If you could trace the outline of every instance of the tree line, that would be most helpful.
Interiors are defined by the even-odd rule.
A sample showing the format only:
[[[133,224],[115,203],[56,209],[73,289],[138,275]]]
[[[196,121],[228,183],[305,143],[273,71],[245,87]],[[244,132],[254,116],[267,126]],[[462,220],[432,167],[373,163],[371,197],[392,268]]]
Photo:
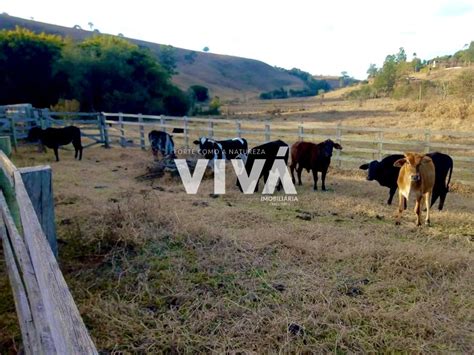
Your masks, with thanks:
[[[168,60],[163,66],[148,49],[137,46],[122,38],[106,35],[96,35],[77,43],[57,35],[37,34],[21,27],[14,30],[0,30],[0,104],[30,103],[37,107],[48,107],[66,102],[76,102],[81,111],[138,112],[148,114],[186,115],[195,97],[194,90],[184,92],[171,82],[171,77],[175,72],[175,66]]]

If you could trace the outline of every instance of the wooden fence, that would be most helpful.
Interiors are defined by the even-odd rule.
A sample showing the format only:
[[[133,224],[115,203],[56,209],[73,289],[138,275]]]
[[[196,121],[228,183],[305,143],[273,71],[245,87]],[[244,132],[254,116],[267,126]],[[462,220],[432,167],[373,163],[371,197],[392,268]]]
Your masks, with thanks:
[[[354,169],[361,163],[374,159],[379,159],[388,154],[394,154],[409,151],[428,152],[439,151],[452,155],[455,165],[453,178],[457,181],[474,185],[474,132],[440,131],[425,129],[409,129],[348,126],[341,124],[327,124],[319,122],[309,122],[308,117],[305,123],[226,119],[217,117],[200,118],[194,117],[178,117],[117,113],[64,113],[33,109],[29,113],[34,117],[17,117],[19,121],[8,119],[10,134],[13,140],[26,137],[25,130],[33,124],[49,127],[62,126],[73,124],[80,127],[86,140],[86,146],[101,144],[107,147],[112,145],[129,146],[136,146],[146,149],[150,146],[146,135],[154,128],[170,132],[177,128],[183,132],[174,134],[174,139],[179,147],[189,148],[193,146],[193,141],[201,136],[213,137],[219,139],[238,137],[245,137],[251,146],[279,138],[291,144],[298,140],[306,140],[316,142],[329,138],[343,145],[343,151],[336,151],[333,159],[336,166],[345,169]]]
[[[26,354],[97,354],[97,351],[89,335],[58,265],[53,251],[43,230],[46,220],[54,219],[54,215],[37,215],[32,199],[45,199],[45,195],[49,195],[51,208],[53,204],[51,190],[36,176],[29,190],[25,185],[24,173],[28,174],[50,169],[49,167],[23,170],[17,169],[5,154],[0,150],[0,168],[2,193],[0,191],[0,217],[3,223],[0,223],[0,236],[2,241],[6,264],[21,330],[24,350]],[[42,186],[46,186],[45,191]]]

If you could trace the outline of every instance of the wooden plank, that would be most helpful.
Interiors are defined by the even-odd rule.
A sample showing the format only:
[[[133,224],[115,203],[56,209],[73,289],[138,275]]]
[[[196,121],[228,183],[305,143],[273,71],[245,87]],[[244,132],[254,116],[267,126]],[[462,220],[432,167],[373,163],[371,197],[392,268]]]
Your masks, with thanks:
[[[145,137],[144,132],[143,119],[141,114],[139,114],[138,120],[140,124],[139,128],[140,138],[140,145],[142,150],[145,150]]]
[[[15,257],[18,263],[22,276],[28,298],[36,332],[38,338],[38,342],[43,350],[39,353],[56,354],[57,350],[54,344],[52,333],[48,323],[43,300],[41,296],[40,287],[35,276],[35,271],[26,246],[23,239],[19,233],[12,218],[4,197],[3,192],[0,195],[0,208],[3,220],[8,232],[9,237]]]
[[[0,167],[3,171],[11,186],[14,186],[13,175],[14,171],[18,170],[17,169],[4,152],[0,150]]]
[[[19,170],[26,189],[42,227],[43,231],[47,238],[49,244],[56,258],[58,257],[58,250],[56,230],[55,219],[52,177],[52,171],[50,166],[38,166],[34,167],[20,168]]]
[[[18,204],[20,208],[20,214],[24,230],[25,243],[28,249],[41,293],[41,296],[55,346],[59,354],[98,354],[96,349],[89,335],[55,258],[43,232],[22,180],[20,172],[16,171],[14,177]]]
[[[0,238],[2,242],[7,273],[10,281],[17,315],[21,330],[23,347],[26,354],[35,354],[40,353],[41,350],[39,340],[36,333],[26,291],[24,286],[17,266],[2,215],[0,226]]]

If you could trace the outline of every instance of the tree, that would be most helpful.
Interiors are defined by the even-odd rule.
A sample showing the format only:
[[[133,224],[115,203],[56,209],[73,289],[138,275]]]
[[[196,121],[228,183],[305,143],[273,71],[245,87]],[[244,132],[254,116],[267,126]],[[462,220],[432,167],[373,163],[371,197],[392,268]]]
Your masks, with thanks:
[[[376,76],[378,71],[377,66],[374,64],[370,64],[368,70],[367,69],[368,78],[372,78]]]
[[[94,24],[92,22],[88,22],[88,27],[89,25],[91,32],[93,30]]]
[[[73,26],[73,29],[77,29],[81,30],[82,29],[81,26],[76,24],[76,25]]]
[[[204,52],[209,52],[210,48],[209,50],[209,47],[205,46],[203,49]]]
[[[178,74],[179,73],[175,70],[177,66],[176,59],[175,49],[173,46],[169,45],[161,45],[160,48],[159,57],[159,61],[162,67],[166,70],[172,75]]]
[[[153,114],[183,115],[187,112],[189,105],[186,95],[171,83],[169,73],[163,69],[150,52],[118,37],[101,35],[87,39],[78,44],[69,44],[63,52],[63,57],[58,65],[59,71],[69,78],[70,88],[69,98],[77,98],[81,104],[81,110],[88,111],[112,111],[139,112]]]
[[[200,85],[194,85],[190,87],[190,89],[195,97],[197,102],[204,102],[208,100],[209,100],[209,93],[208,88]]]
[[[58,36],[44,34],[36,34],[28,30],[17,27],[15,30],[9,31],[4,30],[0,31],[0,104],[30,103],[38,107],[48,107],[56,102],[60,92],[64,90],[67,80],[55,72],[55,63],[61,56],[61,50],[64,45],[63,40]]]
[[[405,51],[403,47],[401,47],[400,46],[399,51],[396,55],[396,60],[398,63],[405,62],[406,62],[407,58],[406,52]]]

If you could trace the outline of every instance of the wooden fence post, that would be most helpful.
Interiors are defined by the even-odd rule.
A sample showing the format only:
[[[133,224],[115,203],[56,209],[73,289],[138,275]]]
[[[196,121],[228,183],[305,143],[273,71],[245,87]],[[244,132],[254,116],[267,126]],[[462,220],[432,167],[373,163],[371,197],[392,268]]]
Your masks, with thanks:
[[[104,139],[104,147],[106,148],[110,148],[109,134],[108,125],[105,121],[106,121],[106,117],[105,117],[104,113],[100,113],[100,123],[103,131]]]
[[[43,126],[44,124],[45,128],[51,127],[51,118],[49,108],[48,110],[47,108],[42,110]]]
[[[241,121],[237,121],[236,124],[236,129],[237,137],[241,138],[242,134],[241,125]]]
[[[39,166],[35,167],[20,168],[19,170],[24,184],[40,223],[55,257],[58,258],[58,252],[56,231],[54,207],[54,202],[52,184],[52,171],[50,166]]]
[[[165,121],[165,119],[163,115],[160,115],[160,127],[162,131],[166,132]]]
[[[379,131],[377,135],[377,141],[378,155],[377,159],[380,160],[382,159],[383,153],[383,140],[384,134],[383,136],[383,131]]]
[[[145,150],[145,143],[144,126],[142,125],[139,126],[140,136],[140,146],[142,150]],[[143,123],[143,118],[141,113],[139,114],[138,115],[138,119],[139,123]]]
[[[336,128],[336,142],[340,144],[341,144],[342,132],[341,126],[341,122],[339,121]],[[336,159],[338,163],[338,167],[340,168],[342,164],[341,160],[341,156],[340,150],[336,150]]]
[[[298,139],[299,141],[303,141],[304,139],[304,128],[302,124],[301,123],[298,127]]]
[[[190,148],[189,147],[189,136],[188,117],[186,116],[184,116],[184,130],[183,128],[184,134],[184,144],[186,149]]]
[[[427,129],[426,129],[424,133],[424,137],[425,153],[429,153],[430,151],[431,132],[431,131]]]
[[[15,114],[10,116],[11,140],[13,148],[15,151],[16,153],[17,147],[17,141],[16,124],[17,114]]]
[[[120,133],[120,145],[123,147],[125,147],[126,143],[125,140],[125,131],[123,121],[123,113],[121,112],[119,113]]]
[[[105,139],[104,128],[101,121],[100,113],[97,113],[96,117],[97,121],[97,125],[99,132],[100,138],[100,140],[103,144],[105,141]]]
[[[265,125],[265,142],[269,142],[271,137],[270,134],[270,126],[269,122],[266,122]]]
[[[215,137],[214,136],[214,122],[210,120],[209,119],[208,128],[208,136],[211,138]]]

